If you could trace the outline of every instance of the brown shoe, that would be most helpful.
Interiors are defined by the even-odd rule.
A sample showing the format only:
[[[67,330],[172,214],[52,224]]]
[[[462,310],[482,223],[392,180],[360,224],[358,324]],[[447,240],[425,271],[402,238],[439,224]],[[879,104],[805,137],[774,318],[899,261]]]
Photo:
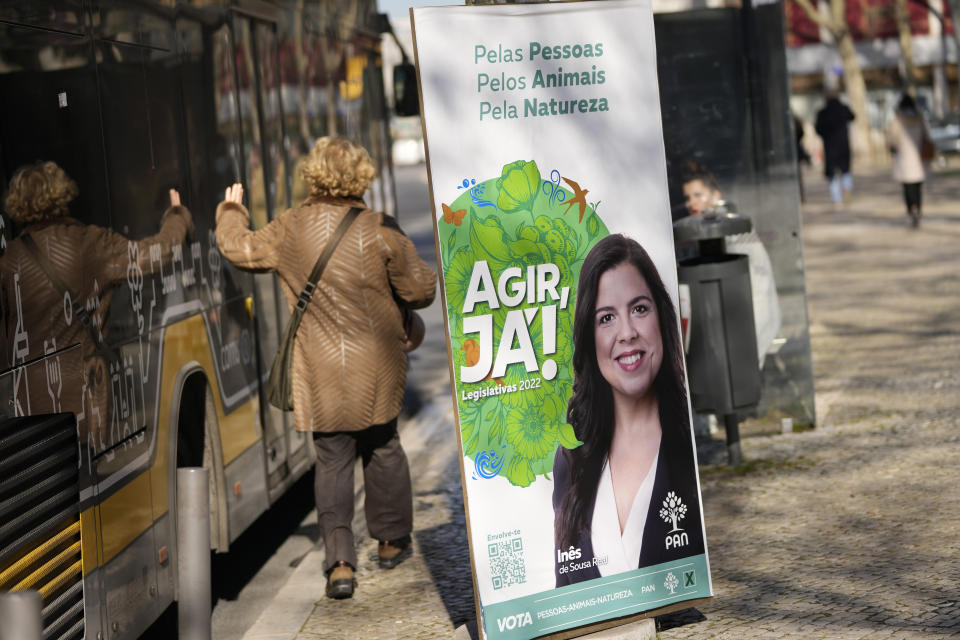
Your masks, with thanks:
[[[409,535],[393,541],[387,540],[379,541],[378,550],[379,565],[381,569],[392,569],[412,554],[411,541]]]
[[[357,583],[354,577],[354,570],[349,564],[343,561],[339,561],[329,573],[326,588],[326,596],[335,599],[344,599],[352,597]]]

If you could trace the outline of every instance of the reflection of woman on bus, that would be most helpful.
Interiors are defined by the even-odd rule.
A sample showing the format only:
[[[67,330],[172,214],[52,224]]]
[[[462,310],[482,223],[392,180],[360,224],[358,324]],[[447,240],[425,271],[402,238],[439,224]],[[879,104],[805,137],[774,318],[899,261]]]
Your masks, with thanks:
[[[554,462],[554,494],[557,586],[609,575],[703,552],[698,499],[677,319],[673,303],[651,259],[637,242],[619,234],[602,239],[585,258],[579,279],[574,324],[574,384],[567,417],[582,445],[574,450],[559,449]],[[675,530],[659,516],[670,491],[686,505],[686,512]]]
[[[134,244],[126,237],[107,228],[85,224],[70,215],[70,204],[79,194],[78,186],[56,162],[48,161],[22,166],[12,176],[3,206],[19,229],[19,235],[10,242],[0,262],[0,335],[5,349],[0,364],[13,366],[42,355],[45,349],[63,349],[82,342],[83,372],[61,371],[64,394],[82,387],[73,381],[82,378],[84,416],[79,423],[81,437],[99,451],[111,444],[106,436],[109,412],[106,348],[110,307],[116,288],[128,286],[128,278],[146,276],[161,265],[150,260],[150,245],[161,244],[165,261],[172,254],[170,246],[184,242],[193,227],[191,213],[181,205],[178,191],[169,190],[170,206],[163,215],[158,233]],[[68,402],[52,402],[45,380],[40,384],[29,381],[31,409],[36,413],[59,411]],[[72,367],[69,353],[60,358],[61,367]],[[75,316],[89,309],[89,323]],[[137,269],[131,270],[131,256],[138,256]]]

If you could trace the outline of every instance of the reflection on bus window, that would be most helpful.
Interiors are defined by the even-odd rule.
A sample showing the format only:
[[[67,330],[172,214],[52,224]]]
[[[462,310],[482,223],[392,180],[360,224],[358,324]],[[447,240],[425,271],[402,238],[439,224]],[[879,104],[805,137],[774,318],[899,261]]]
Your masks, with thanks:
[[[83,223],[70,215],[70,205],[79,193],[78,185],[56,163],[47,161],[21,167],[13,174],[4,204],[6,212],[21,230],[0,259],[0,297],[5,315],[0,319],[0,334],[8,366],[17,366],[80,342],[82,352],[55,359],[45,369],[30,369],[33,375],[14,376],[14,414],[19,416],[60,412],[64,406],[83,406],[83,414],[77,418],[81,437],[96,451],[105,451],[119,436],[110,430],[116,403],[110,401],[110,380],[123,364],[118,352],[111,346],[109,319],[113,297],[118,288],[142,286],[143,278],[165,267],[192,230],[192,216],[180,203],[179,192],[169,190],[170,205],[160,219],[160,231],[136,243],[107,228]],[[80,401],[65,402],[62,393],[80,393]],[[62,384],[64,380],[83,379],[83,385]]]

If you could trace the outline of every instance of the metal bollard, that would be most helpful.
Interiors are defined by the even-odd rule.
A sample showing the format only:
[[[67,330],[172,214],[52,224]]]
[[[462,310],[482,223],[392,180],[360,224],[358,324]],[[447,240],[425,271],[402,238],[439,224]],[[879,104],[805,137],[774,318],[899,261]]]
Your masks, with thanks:
[[[178,628],[180,640],[210,640],[212,632],[211,623],[211,578],[210,555],[209,488],[209,471],[204,468],[178,468],[177,473],[177,528],[179,596],[178,607]]]
[[[41,640],[43,631],[42,616],[42,599],[39,593],[35,591],[19,591],[13,592],[0,593],[0,640]]]

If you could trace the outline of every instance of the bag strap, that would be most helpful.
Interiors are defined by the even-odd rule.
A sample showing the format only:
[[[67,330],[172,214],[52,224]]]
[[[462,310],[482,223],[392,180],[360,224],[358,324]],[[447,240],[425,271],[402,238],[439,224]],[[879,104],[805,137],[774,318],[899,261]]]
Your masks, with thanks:
[[[303,289],[299,295],[296,307],[302,312],[310,301],[325,268],[329,260],[332,256],[337,246],[353,222],[364,209],[360,207],[352,207],[345,215],[340,222],[317,261]]]
[[[78,318],[87,331],[97,350],[108,360],[112,360],[115,354],[104,342],[101,337],[96,331],[91,318],[84,306],[75,295],[57,274],[55,269],[46,256],[39,248],[29,233],[23,233],[20,237],[26,248],[41,268],[54,288],[58,290],[63,297],[69,295],[73,312]]]

